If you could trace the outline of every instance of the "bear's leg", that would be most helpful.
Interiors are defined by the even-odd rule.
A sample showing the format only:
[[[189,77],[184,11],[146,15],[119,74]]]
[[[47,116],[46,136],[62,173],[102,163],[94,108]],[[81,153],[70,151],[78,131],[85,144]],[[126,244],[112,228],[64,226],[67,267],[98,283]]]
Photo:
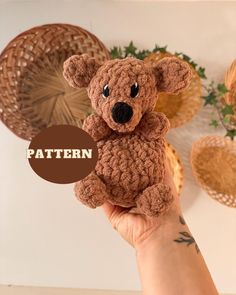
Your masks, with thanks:
[[[164,212],[168,210],[170,206],[173,201],[173,195],[169,186],[163,183],[159,183],[146,188],[141,194],[139,194],[136,200],[136,204],[140,212],[146,215],[151,216],[157,216]]]
[[[76,196],[82,203],[91,208],[95,208],[101,206],[109,197],[106,191],[106,187],[105,185],[99,177],[93,172],[86,177],[80,181],[79,181],[75,184],[75,188],[74,188]]]

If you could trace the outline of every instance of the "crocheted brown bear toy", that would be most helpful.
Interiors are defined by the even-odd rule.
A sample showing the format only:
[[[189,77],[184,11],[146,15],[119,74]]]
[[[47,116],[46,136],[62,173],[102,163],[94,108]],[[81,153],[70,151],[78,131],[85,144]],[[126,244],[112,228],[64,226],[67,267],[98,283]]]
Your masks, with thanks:
[[[108,60],[101,66],[95,59],[84,54],[70,57],[64,64],[64,76],[72,87],[87,87],[88,95],[91,100],[92,106],[96,112],[88,117],[83,124],[83,129],[88,132],[97,143],[99,155],[97,164],[94,171],[85,178],[77,183],[75,187],[76,196],[83,203],[92,208],[100,206],[106,201],[125,207],[137,207],[139,212],[151,216],[157,216],[167,210],[172,202],[173,198],[170,187],[165,182],[165,143],[164,136],[169,128],[169,121],[163,113],[153,112],[158,92],[179,93],[189,85],[192,72],[188,64],[178,58],[172,57],[164,58],[152,66],[140,60],[130,57],[123,59]]]

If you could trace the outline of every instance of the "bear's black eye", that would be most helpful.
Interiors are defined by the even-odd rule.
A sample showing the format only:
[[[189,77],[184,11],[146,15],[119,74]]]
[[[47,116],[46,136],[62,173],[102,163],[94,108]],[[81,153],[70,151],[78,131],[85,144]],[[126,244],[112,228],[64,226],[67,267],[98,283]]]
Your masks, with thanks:
[[[109,96],[109,88],[107,83],[103,88],[103,92],[102,95],[105,99],[106,98]]]
[[[133,98],[135,98],[138,94],[139,90],[139,86],[137,82],[131,86],[131,92],[130,96]]]

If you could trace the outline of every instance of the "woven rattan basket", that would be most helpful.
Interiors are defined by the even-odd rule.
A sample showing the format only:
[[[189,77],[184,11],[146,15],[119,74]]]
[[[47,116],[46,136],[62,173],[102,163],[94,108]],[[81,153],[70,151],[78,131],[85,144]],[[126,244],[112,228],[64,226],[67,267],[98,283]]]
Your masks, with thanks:
[[[225,205],[232,207],[236,207],[236,143],[227,138],[219,136],[207,136],[202,138],[193,144],[191,155],[191,162],[193,173],[197,181],[202,188],[206,190],[209,195],[216,200]]]
[[[233,105],[234,113],[234,115],[231,115],[230,118],[234,124],[236,124],[236,61],[235,59],[229,68],[226,72],[225,77],[225,84],[229,91],[230,92],[226,93],[224,98],[227,105],[228,104]],[[233,125],[232,124],[231,128],[234,129],[236,128],[236,125]]]
[[[76,90],[68,86],[62,75],[62,66],[65,59],[74,54],[87,53],[101,62],[109,58],[109,52],[102,43],[94,35],[79,27],[66,24],[50,24],[33,28],[19,35],[9,43],[0,56],[0,108],[1,118],[7,127],[20,137],[29,140],[42,129],[48,126],[59,124],[69,124],[77,126],[81,126],[82,122],[91,111],[91,106],[85,89]]]
[[[184,176],[183,170],[183,166],[181,162],[180,158],[177,152],[171,144],[167,143],[166,146],[166,153],[167,159],[169,162],[171,171],[178,194],[180,194],[183,186]]]
[[[202,92],[202,87],[201,80],[196,71],[193,69],[193,77],[191,81],[190,86],[185,91],[178,95],[173,95],[161,93],[158,95],[158,99],[157,104],[155,110],[164,113],[168,118],[170,122],[171,128],[175,128],[180,126],[190,121],[199,110],[202,104],[202,98],[201,100]],[[166,56],[174,56],[169,53],[153,53],[144,59],[147,62],[154,63]]]

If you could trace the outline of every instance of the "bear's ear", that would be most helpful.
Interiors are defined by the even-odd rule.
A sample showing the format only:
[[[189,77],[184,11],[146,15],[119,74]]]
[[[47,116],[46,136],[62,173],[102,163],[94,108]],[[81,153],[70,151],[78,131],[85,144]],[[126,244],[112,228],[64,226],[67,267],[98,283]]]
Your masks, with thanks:
[[[101,65],[92,57],[86,54],[81,54],[83,55],[74,55],[69,58],[65,61],[63,66],[64,70],[63,69],[63,74],[69,85],[75,88],[86,87],[88,86],[91,80],[95,75],[98,69]]]
[[[154,63],[153,68],[156,80],[156,85],[158,92],[164,92],[173,94],[177,94],[179,93],[189,86],[192,76],[192,70],[188,64],[182,60],[176,57],[165,57],[155,64]]]

